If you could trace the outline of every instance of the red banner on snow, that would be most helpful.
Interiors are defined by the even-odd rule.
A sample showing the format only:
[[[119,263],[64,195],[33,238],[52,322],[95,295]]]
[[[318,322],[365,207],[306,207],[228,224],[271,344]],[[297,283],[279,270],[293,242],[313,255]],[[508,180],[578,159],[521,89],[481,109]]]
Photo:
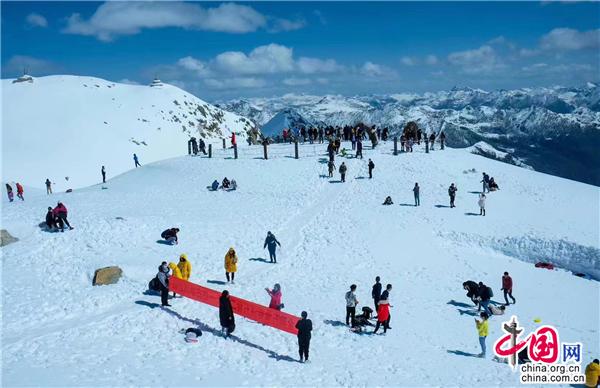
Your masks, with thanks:
[[[242,316],[255,321],[275,328],[293,334],[297,334],[296,324],[300,318],[284,312],[261,305],[239,298],[230,295],[232,305],[234,314]],[[169,280],[169,290],[176,293],[189,298],[218,308],[219,304],[220,292],[177,278],[171,277]]]

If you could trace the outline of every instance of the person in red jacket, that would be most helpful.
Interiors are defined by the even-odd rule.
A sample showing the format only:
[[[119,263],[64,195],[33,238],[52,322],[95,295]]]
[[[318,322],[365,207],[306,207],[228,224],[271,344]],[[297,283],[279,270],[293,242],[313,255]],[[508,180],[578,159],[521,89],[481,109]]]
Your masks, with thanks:
[[[385,334],[388,328],[389,310],[390,305],[387,299],[383,299],[385,300],[380,300],[378,305],[377,312],[378,313],[377,322],[373,333],[375,334],[378,330],[382,324],[384,332]]]
[[[510,277],[508,272],[504,272],[504,274],[502,278],[502,289],[504,293],[505,302],[506,306],[510,304],[508,300],[507,295],[512,299],[514,305],[516,302],[515,298],[512,295],[512,291],[513,285],[512,278]]]
[[[52,211],[62,232],[64,232],[64,223],[68,226],[71,231],[73,228],[69,223],[67,219],[67,213],[68,213],[67,209],[62,202],[58,202],[57,206]]]
[[[234,132],[232,132],[231,140],[232,146],[235,146],[236,144],[236,136]]]
[[[269,288],[265,288],[265,289],[271,298],[269,306],[269,308],[280,310],[284,306],[281,302],[282,294],[280,284],[276,283],[271,291]]]
[[[24,190],[23,186],[19,183],[17,181],[16,185],[17,191],[17,197],[24,201],[24,195],[23,197]]]

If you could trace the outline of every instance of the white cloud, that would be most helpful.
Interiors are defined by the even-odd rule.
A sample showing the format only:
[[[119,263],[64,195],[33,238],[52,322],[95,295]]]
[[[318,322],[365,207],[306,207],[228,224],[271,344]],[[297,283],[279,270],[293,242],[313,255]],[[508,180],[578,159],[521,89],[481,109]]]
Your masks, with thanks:
[[[425,63],[428,65],[435,65],[439,63],[439,60],[437,56],[433,55],[427,55],[425,59]]]
[[[291,72],[294,68],[293,53],[293,49],[280,45],[274,44],[270,44],[265,46],[260,46],[254,49],[247,55],[241,52],[225,52],[218,55],[214,60],[215,67],[223,71],[234,74],[261,74]]]
[[[287,78],[282,81],[284,85],[293,86],[299,86],[308,85],[312,83],[312,80],[308,78],[297,78],[291,77],[293,78]]]
[[[272,24],[273,25],[269,28],[269,32],[273,32],[292,31],[296,30],[301,29],[306,26],[306,21],[302,19],[292,20],[278,18],[274,18]]]
[[[43,16],[39,14],[35,13],[30,13],[25,19],[28,25],[34,27],[40,27],[44,28],[48,26],[48,24],[47,19]]]
[[[465,73],[484,73],[493,71],[505,67],[498,56],[495,50],[490,45],[484,45],[476,49],[455,52],[448,55],[448,60],[451,64],[462,68]]]
[[[211,74],[207,64],[201,61],[190,56],[188,56],[178,60],[177,64],[185,69],[193,72],[202,77],[207,76]]]
[[[212,79],[214,78],[205,79],[204,81],[207,86],[214,89],[224,90],[228,89],[249,88],[260,88],[266,86],[266,81],[262,79],[258,78],[250,77],[242,77],[238,78]]]
[[[136,81],[131,80],[126,78],[125,78],[118,81],[117,82],[119,83],[131,85],[140,85],[140,83]]]
[[[77,13],[72,14],[67,20],[67,25],[63,33],[93,36],[102,41],[110,41],[121,35],[131,35],[139,33],[143,29],[151,29],[173,27],[196,30],[202,30],[241,34],[255,31],[262,28],[269,28],[269,18],[249,6],[233,3],[225,3],[209,8],[203,8],[197,4],[180,2],[106,2],[101,5],[89,19],[85,20]],[[274,19],[273,29],[286,30],[301,28],[303,24],[283,19]]]
[[[556,28],[551,31],[542,37],[540,43],[540,47],[545,50],[558,50],[563,51],[589,49],[595,49],[600,48],[600,29],[585,31],[580,31],[568,28]]]
[[[299,71],[306,74],[323,73],[330,73],[342,70],[342,66],[338,65],[336,61],[332,59],[323,59],[304,57],[300,57],[296,64]]]
[[[359,73],[365,76],[370,77],[383,77],[394,76],[396,73],[391,69],[385,66],[373,63],[373,62],[368,61],[363,64],[363,66],[359,69]]]
[[[416,59],[412,57],[404,56],[400,60],[403,65],[409,66],[413,66],[417,64],[417,60]]]

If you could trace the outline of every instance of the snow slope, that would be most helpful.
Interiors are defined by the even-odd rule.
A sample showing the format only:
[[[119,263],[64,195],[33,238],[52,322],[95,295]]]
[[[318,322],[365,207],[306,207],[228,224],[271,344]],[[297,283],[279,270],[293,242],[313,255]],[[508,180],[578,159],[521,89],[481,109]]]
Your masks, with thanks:
[[[224,111],[205,102],[176,87],[167,84],[157,87],[121,84],[91,77],[67,76],[62,75],[35,78],[33,83],[14,83],[10,80],[2,80],[2,166],[3,181],[15,181],[42,188],[47,177],[56,184],[55,190],[84,187],[98,182],[101,178],[100,170],[102,165],[106,166],[108,176],[115,176],[134,167],[132,157],[136,152],[142,164],[186,154],[189,136],[199,137],[198,124],[203,123],[203,135],[208,142],[221,143],[222,136],[229,137],[232,131],[237,132],[243,145],[247,130],[254,125],[248,120],[235,114]]]
[[[4,386],[46,385],[245,386],[518,386],[518,377],[506,364],[470,357],[480,351],[470,306],[461,285],[464,280],[484,281],[494,288],[495,300],[501,301],[501,274],[511,272],[517,304],[509,307],[528,332],[535,328],[534,317],[558,328],[562,342],[582,341],[585,363],[599,354],[599,281],[581,278],[564,269],[551,271],[535,268],[532,263],[541,259],[600,278],[599,248],[599,188],[512,166],[455,149],[392,156],[389,142],[377,150],[364,151],[376,164],[374,180],[365,179],[367,160],[347,159],[348,178],[345,184],[321,176],[326,174],[325,156],[260,160],[262,147],[243,148],[239,159],[182,157],[146,165],[110,180],[105,191],[98,185],[65,194],[30,193],[25,202],[9,203],[2,197],[2,225],[21,241],[2,248],[2,320],[2,373]],[[235,295],[268,305],[264,288],[280,282],[287,313],[297,314],[306,309],[314,325],[310,364],[298,364],[295,337],[238,317],[233,340],[221,338],[217,309],[184,299],[172,300],[173,308],[158,308],[159,297],[142,294],[162,260],[173,261],[185,251],[194,266],[191,281],[220,290],[227,288]],[[360,306],[371,305],[370,288],[377,274],[384,284],[393,283],[391,329],[386,335],[352,334],[343,325],[345,311],[344,294],[351,283],[357,284]],[[74,231],[52,234],[38,229],[46,208],[59,200],[66,204]],[[486,217],[478,217],[477,198],[482,170],[494,176],[502,189],[488,196]],[[124,278],[115,286],[91,287],[94,269],[116,264],[124,269]],[[223,257],[230,246],[236,247],[240,260],[235,285],[217,284],[224,280]],[[282,243],[277,266],[265,262],[264,237],[270,229]],[[236,178],[240,186],[237,192],[209,192],[205,188],[213,179]],[[181,227],[180,246],[171,247],[156,243],[161,231],[174,225]],[[199,325],[205,331],[198,345],[186,345],[178,329]],[[448,209],[447,187],[452,181],[458,185],[457,208]],[[501,318],[491,319],[488,350],[501,333]],[[421,207],[413,207],[412,188],[416,180],[421,186]],[[393,196],[394,206],[380,206],[387,194]]]

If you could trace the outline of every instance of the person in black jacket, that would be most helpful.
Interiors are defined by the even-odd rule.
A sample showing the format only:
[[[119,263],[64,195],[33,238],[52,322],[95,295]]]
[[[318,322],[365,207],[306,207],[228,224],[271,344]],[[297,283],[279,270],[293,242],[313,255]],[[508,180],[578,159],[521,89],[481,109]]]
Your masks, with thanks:
[[[463,282],[463,289],[467,291],[467,292],[466,296],[470,298],[475,305],[478,305],[478,285],[476,282],[469,280],[470,281]]]
[[[270,257],[270,262],[275,263],[277,263],[276,256],[276,248],[278,244],[281,248],[281,244],[280,243],[273,234],[269,231],[268,230],[267,236],[264,243],[263,249],[268,247],[268,249]]]
[[[56,219],[53,213],[52,207],[48,207],[48,211],[46,215],[46,219],[45,223],[48,229],[51,231],[56,227]]]
[[[159,280],[159,287],[161,295],[161,305],[164,307],[168,306],[168,307],[172,306],[168,303],[169,287],[169,279],[168,274],[169,272],[169,268],[166,262],[162,262],[161,266],[158,267],[159,271],[157,275],[157,279]]]
[[[173,245],[178,244],[178,240],[177,233],[181,230],[178,228],[171,228],[166,230],[161,233],[161,236],[168,244]]]
[[[372,160],[370,159],[369,158],[368,167],[369,175],[369,179],[372,179],[372,172],[375,166]]]
[[[372,297],[374,302],[375,310],[373,311],[377,311],[379,301],[381,298],[382,289],[382,285],[380,282],[380,278],[378,275],[375,280],[377,282],[373,285],[372,290]]]
[[[486,312],[490,318],[493,314],[489,308],[489,305],[491,297],[490,288],[483,283],[484,282],[479,282],[478,289],[479,306],[478,311],[483,307],[484,312]]]
[[[307,319],[307,312],[303,311],[301,314],[302,319],[297,322],[295,327],[299,330],[297,335],[298,339],[299,350],[300,362],[306,362],[308,361],[312,327],[312,321],[309,319]]]
[[[219,300],[219,311],[220,323],[222,327],[222,330],[225,334],[225,339],[234,331],[235,327],[235,323],[233,310],[228,290],[224,290]]]

